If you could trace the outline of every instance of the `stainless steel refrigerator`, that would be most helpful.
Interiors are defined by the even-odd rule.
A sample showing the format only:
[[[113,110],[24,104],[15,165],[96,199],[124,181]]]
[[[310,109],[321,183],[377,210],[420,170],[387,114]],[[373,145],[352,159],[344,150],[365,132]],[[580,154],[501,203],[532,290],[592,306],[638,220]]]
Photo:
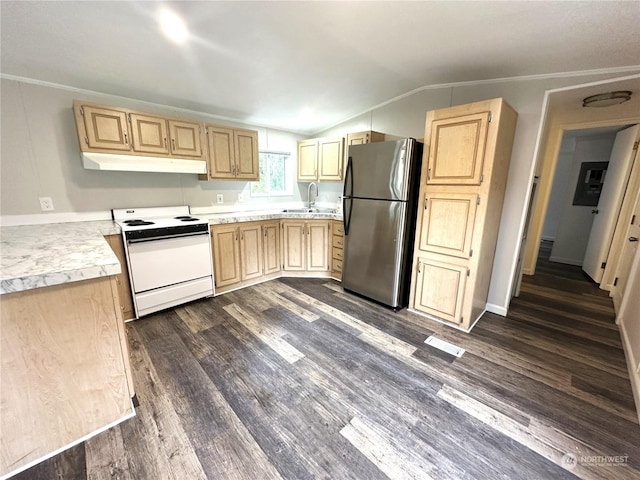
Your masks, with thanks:
[[[421,161],[423,145],[411,138],[395,141],[379,142],[349,147],[343,195],[344,241],[342,284],[345,289],[361,295],[396,309],[406,306],[408,301]]]

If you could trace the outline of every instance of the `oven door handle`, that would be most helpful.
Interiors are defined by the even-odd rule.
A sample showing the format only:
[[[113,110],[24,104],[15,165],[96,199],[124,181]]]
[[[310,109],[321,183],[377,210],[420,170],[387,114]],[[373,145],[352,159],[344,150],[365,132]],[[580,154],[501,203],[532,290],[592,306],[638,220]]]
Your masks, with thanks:
[[[177,238],[197,236],[207,236],[210,234],[206,232],[198,232],[179,234],[174,234],[161,236],[157,236],[137,239],[127,239],[127,244],[133,244],[142,243],[161,240]]]

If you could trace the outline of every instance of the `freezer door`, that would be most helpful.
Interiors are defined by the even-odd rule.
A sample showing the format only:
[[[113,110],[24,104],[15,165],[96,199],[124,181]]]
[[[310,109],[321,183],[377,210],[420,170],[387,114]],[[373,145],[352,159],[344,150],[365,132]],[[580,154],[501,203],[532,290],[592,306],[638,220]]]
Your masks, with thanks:
[[[345,230],[342,282],[344,288],[395,308],[401,306],[405,286],[403,282],[404,276],[403,266],[404,262],[403,253],[407,203],[398,201],[350,199],[344,203],[349,212],[343,212],[349,216],[348,234]]]
[[[351,197],[396,200],[407,200],[408,196],[410,166],[415,146],[415,139],[404,139],[399,141],[379,142],[349,147],[348,160],[346,173],[344,194]]]

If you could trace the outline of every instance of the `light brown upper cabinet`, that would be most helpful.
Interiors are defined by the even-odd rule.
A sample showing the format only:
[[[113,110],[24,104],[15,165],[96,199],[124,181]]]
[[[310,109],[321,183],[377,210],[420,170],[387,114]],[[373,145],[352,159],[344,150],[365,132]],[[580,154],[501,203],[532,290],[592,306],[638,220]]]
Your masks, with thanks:
[[[201,134],[201,125],[197,123],[185,121],[168,119],[169,129],[171,153],[176,156],[186,156],[200,158],[202,157]]]
[[[131,125],[132,148],[137,152],[169,154],[167,120],[160,117],[132,113],[128,115]]]
[[[427,171],[427,183],[434,185],[480,185],[483,179],[482,174],[490,112],[480,112],[475,114],[464,115],[460,117],[447,118],[432,121],[430,134],[431,142],[429,153]]]
[[[344,137],[324,137],[326,138],[311,139],[298,142],[298,182],[323,181],[342,181],[343,177]]]
[[[82,152],[115,153],[130,155],[145,155],[157,157],[172,157],[199,160],[203,160],[203,127],[198,122],[123,109],[74,101],[74,112]]]
[[[209,163],[208,174],[199,176],[203,180],[226,179],[238,179],[254,181],[259,180],[258,132],[250,130],[229,128],[220,126],[208,125],[206,129],[208,142],[208,159]]]
[[[371,131],[363,131],[365,132],[349,133],[347,136],[347,147],[354,145],[359,145],[383,141],[385,140],[385,134],[379,132]]]
[[[429,317],[452,324],[467,331],[485,311],[493,266],[517,113],[501,98],[427,112],[425,138],[425,161],[422,166],[420,190],[410,298],[410,308]]]
[[[316,139],[307,140],[298,142],[298,182],[308,182],[317,180],[318,143]]]
[[[89,105],[83,105],[74,101],[74,110],[81,148],[84,151],[115,151],[124,153],[131,150],[130,139],[127,117],[127,111],[108,107]]]

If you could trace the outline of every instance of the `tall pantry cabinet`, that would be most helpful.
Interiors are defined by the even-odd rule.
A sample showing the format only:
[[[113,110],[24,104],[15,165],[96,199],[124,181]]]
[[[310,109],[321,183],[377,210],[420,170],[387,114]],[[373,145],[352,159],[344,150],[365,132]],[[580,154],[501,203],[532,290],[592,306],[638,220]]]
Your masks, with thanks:
[[[421,172],[420,203],[418,213],[410,298],[410,306],[412,310],[468,331],[485,311],[505,191],[517,114],[503,99],[499,98],[427,112],[426,118],[424,158]]]

